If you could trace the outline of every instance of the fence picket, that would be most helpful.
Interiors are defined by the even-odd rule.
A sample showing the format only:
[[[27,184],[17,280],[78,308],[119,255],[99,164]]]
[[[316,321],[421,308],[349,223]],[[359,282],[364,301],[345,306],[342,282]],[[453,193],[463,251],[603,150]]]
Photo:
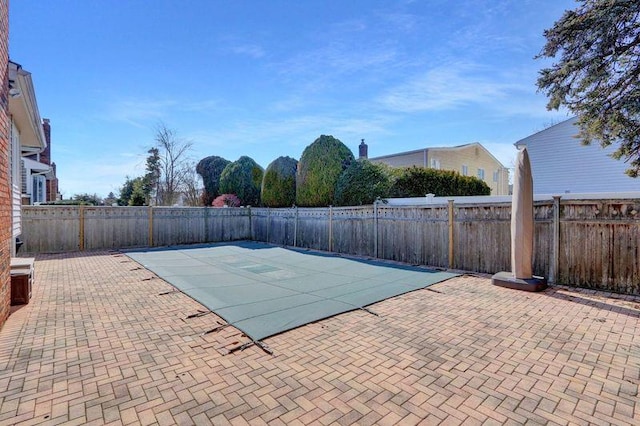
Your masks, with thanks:
[[[21,253],[32,254],[83,250],[124,248],[247,240],[256,240],[276,244],[393,260],[409,263],[487,273],[510,270],[510,203],[451,204],[409,207],[383,205],[351,207],[269,209],[261,208],[154,207],[22,206],[23,247]],[[534,274],[548,277],[558,283],[600,289],[629,294],[640,294],[640,199],[562,200],[558,199],[535,203],[535,233]]]

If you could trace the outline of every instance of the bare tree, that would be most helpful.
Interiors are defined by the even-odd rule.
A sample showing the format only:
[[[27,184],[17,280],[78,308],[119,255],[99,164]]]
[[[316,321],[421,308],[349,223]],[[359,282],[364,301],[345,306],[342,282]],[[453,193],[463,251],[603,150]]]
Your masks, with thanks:
[[[186,205],[195,207],[203,204],[202,196],[203,192],[202,186],[200,182],[200,177],[196,171],[196,167],[194,163],[191,163],[185,175],[183,190],[183,199]]]
[[[189,141],[177,137],[176,132],[168,128],[163,122],[157,126],[155,138],[156,143],[155,147],[159,150],[159,175],[157,183],[157,195],[158,205],[174,205],[179,199],[180,194],[182,193],[187,175],[193,167],[188,156],[193,144]]]

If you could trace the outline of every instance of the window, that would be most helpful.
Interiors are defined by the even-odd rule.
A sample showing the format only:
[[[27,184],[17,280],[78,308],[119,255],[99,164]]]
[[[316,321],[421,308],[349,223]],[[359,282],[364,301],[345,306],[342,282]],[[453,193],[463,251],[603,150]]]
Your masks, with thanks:
[[[11,182],[17,190],[20,190],[21,177],[22,161],[21,162],[19,135],[18,130],[12,120],[11,127],[11,153],[10,157],[11,165]]]
[[[462,168],[462,175],[464,176],[468,176],[468,167],[467,165],[463,165]]]
[[[499,180],[499,176],[500,174],[499,170],[497,170],[493,172],[493,182],[498,182]]]
[[[45,177],[41,175],[33,176],[33,186],[32,203],[38,203],[45,202]]]
[[[485,176],[485,173],[484,169],[480,168],[478,168],[477,171],[477,177],[480,179],[484,180]]]
[[[440,169],[440,161],[436,159],[431,159],[431,168],[436,169]]]

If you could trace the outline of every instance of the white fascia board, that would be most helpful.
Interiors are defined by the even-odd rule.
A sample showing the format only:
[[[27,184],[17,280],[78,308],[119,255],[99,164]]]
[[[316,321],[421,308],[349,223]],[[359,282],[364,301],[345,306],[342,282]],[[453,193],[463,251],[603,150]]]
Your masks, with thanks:
[[[23,69],[17,64],[10,62],[9,69],[9,79],[12,80],[12,86],[19,91],[19,95],[14,97],[9,96],[9,112],[19,131],[20,135],[20,144],[30,151],[36,150],[41,153],[46,147],[46,140],[38,107],[31,74]]]

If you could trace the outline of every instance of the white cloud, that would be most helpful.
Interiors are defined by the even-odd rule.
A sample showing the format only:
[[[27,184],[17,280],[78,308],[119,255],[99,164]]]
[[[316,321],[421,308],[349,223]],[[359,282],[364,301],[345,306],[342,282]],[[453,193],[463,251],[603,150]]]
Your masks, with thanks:
[[[220,109],[222,103],[217,100],[199,100],[187,101],[175,99],[143,99],[127,98],[112,102],[108,105],[102,118],[111,121],[123,122],[141,128],[146,128],[172,116],[173,115],[180,112],[200,112],[205,113]]]
[[[262,47],[258,45],[254,44],[239,44],[235,45],[229,46],[229,50],[236,54],[251,57],[249,58],[258,59],[263,57],[267,54]]]
[[[282,62],[275,65],[282,75],[289,77],[293,75],[297,78],[303,77],[324,80],[328,80],[343,74],[349,74],[364,70],[371,72],[373,68],[392,63],[396,58],[396,50],[389,46],[377,46],[373,48],[364,48],[360,46],[354,46],[345,42],[335,41],[321,47],[300,53]]]
[[[506,96],[515,86],[507,82],[503,82],[493,78],[484,77],[470,66],[462,64],[447,64],[427,71],[423,74],[414,77],[405,83],[389,89],[379,98],[379,104],[392,111],[407,113],[425,111],[433,111],[450,109],[471,104],[484,104],[498,101]]]
[[[139,127],[146,127],[150,121],[158,121],[165,117],[168,111],[177,104],[171,100],[162,100],[136,99],[130,98],[124,99],[110,103],[103,118],[113,121],[124,122]]]

